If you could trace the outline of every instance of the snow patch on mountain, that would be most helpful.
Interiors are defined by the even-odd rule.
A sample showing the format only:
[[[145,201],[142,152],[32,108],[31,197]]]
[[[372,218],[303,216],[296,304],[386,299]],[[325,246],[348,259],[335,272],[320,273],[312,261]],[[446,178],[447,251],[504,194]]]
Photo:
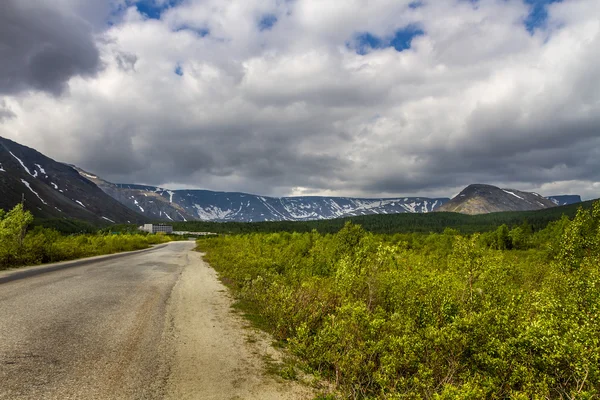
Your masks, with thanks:
[[[84,176],[88,178],[94,179],[98,179],[98,177],[94,175],[84,172],[80,170],[79,173]]]
[[[524,200],[523,197],[520,196],[511,191],[504,189],[502,189],[504,192],[516,197],[522,200]]]
[[[134,204],[139,208],[142,213],[144,213],[144,208],[140,205],[139,204],[137,200],[134,200]]]
[[[184,222],[187,222],[187,220],[178,210],[178,215],[182,218]]]
[[[33,188],[29,185],[31,184],[23,179],[21,179],[21,181],[37,198],[45,205],[47,205],[47,202],[43,200],[37,192],[33,190]]]
[[[39,170],[40,172],[41,173],[45,175],[47,175],[47,174],[44,168],[39,164],[35,164]]]
[[[196,213],[200,220],[209,221],[219,220],[223,220],[227,218],[231,213],[232,215],[232,210],[228,209],[224,210],[216,206],[201,207],[203,206],[196,204],[194,206],[196,209]]]
[[[408,212],[413,213],[417,213],[416,207],[416,203],[414,202],[410,203],[407,203],[403,204],[403,206]]]
[[[9,152],[20,164],[25,171],[30,175],[34,177],[34,176],[20,158],[19,158],[10,151]]]

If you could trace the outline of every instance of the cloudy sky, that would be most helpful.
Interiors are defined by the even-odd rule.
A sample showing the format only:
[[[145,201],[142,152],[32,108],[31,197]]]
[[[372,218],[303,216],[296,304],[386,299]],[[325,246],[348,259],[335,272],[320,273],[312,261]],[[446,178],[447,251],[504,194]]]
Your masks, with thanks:
[[[425,195],[453,195],[469,183],[487,183],[550,194],[575,193],[587,198],[600,198],[600,0],[232,0],[1,0],[0,5],[0,135],[37,149],[56,160],[73,163],[111,181],[277,195],[321,194],[366,196]]]

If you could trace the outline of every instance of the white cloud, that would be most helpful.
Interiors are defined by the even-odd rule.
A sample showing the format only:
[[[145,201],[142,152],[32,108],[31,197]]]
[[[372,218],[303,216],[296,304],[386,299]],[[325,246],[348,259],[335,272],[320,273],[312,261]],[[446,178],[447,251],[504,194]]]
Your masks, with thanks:
[[[572,0],[550,5],[547,28],[537,28],[532,36],[523,25],[529,9],[520,1],[481,0],[476,4],[463,1],[435,1],[413,9],[408,1],[245,1],[187,1],[167,10],[159,21],[145,18],[132,5],[96,39],[105,68],[94,78],[71,77],[68,93],[59,99],[36,92],[6,97],[4,103],[16,117],[0,120],[0,134],[34,147],[55,158],[79,165],[111,180],[226,190],[241,190],[267,194],[312,193],[347,195],[447,195],[464,185],[477,182],[496,183],[523,189],[572,191],[573,187],[586,197],[598,197],[600,162],[600,28],[597,0]],[[413,40],[410,50],[378,49],[361,56],[352,49],[358,33],[369,32],[378,37],[390,37],[399,29],[416,23],[425,33]],[[277,21],[270,30],[260,31],[258,23],[265,14],[276,15]],[[183,76],[174,73],[179,65]]]

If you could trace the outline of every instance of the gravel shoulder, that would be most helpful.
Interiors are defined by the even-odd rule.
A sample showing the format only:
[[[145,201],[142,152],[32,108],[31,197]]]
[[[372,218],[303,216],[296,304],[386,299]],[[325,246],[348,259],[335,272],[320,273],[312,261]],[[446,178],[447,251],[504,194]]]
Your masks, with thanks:
[[[304,385],[291,381],[283,381],[275,376],[265,373],[265,358],[277,359],[280,355],[270,344],[267,336],[251,327],[247,321],[232,310],[233,300],[224,285],[219,281],[216,273],[202,258],[200,253],[190,252],[188,265],[174,289],[168,308],[174,344],[174,358],[171,371],[165,391],[167,399],[195,399],[218,400],[232,399],[289,400],[312,399],[315,395],[311,389]]]

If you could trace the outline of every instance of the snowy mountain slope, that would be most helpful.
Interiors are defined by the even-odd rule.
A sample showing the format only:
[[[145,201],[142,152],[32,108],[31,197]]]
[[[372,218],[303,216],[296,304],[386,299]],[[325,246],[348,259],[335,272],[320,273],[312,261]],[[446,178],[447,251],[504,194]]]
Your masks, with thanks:
[[[376,199],[367,199],[336,197],[291,197],[277,198],[238,193],[215,192],[195,190],[197,191],[176,191],[173,199],[185,208],[188,213],[195,212],[197,219],[216,221],[242,221],[246,222],[265,221],[278,221],[282,220],[297,221],[334,218],[374,214],[389,214],[411,212],[430,212],[444,203],[448,199],[410,198]]]
[[[143,216],[132,211],[106,194],[94,184],[80,175],[72,167],[53,160],[35,150],[6,139],[0,137],[0,209],[9,210],[21,201],[23,195],[25,200],[25,207],[37,217],[48,218],[76,218],[95,223],[102,222],[129,222],[136,223],[146,220]]]
[[[205,190],[171,190],[159,187],[131,184],[114,184],[103,180],[83,171],[79,170],[85,176],[92,180],[104,191],[130,208],[154,220],[173,221],[183,221],[187,220],[253,222],[266,221],[300,221],[337,218],[375,214],[423,213],[447,209],[448,198],[435,198],[413,197],[369,199],[342,197],[320,197],[316,196],[279,198],[234,192],[217,192]],[[490,195],[490,204],[485,205],[479,204],[476,212],[490,212],[511,210],[544,208],[554,206],[553,202],[539,195],[518,191],[504,190],[487,185],[471,185],[454,199],[455,204],[461,202],[465,196],[470,197],[493,190],[494,195]],[[453,208],[459,212],[475,205],[471,203],[468,207],[461,206]],[[564,196],[554,196],[555,201],[568,201]],[[502,199],[496,203],[494,198]]]
[[[186,210],[178,204],[170,201],[171,197],[166,189],[139,185],[118,185],[104,180],[75,166],[73,167],[83,176],[93,182],[107,194],[130,209],[153,220],[178,221],[193,220],[197,218],[192,214],[188,214]]]
[[[253,222],[264,221],[299,221],[376,214],[431,212],[450,199],[444,198],[429,198],[415,197],[380,199],[368,199],[337,197],[287,197],[279,198],[232,192],[218,192],[203,190],[170,190],[158,187],[129,184],[114,184],[98,178],[92,180],[104,191],[130,208],[150,218],[158,220],[175,221],[193,220]],[[79,170],[85,176],[92,176],[83,170]]]
[[[548,199],[552,201],[555,205],[560,206],[572,204],[579,203],[582,201],[580,196],[578,195],[560,195],[556,196],[551,196],[547,197]]]

